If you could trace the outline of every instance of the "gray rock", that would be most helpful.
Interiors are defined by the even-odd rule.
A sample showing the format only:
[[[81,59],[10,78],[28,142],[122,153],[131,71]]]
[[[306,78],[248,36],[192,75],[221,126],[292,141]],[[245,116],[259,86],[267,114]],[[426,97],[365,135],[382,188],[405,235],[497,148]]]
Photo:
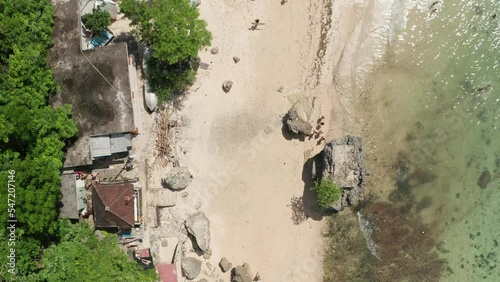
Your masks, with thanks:
[[[253,280],[254,281],[260,281],[261,279],[261,277],[259,273],[257,272]]]
[[[194,279],[200,274],[202,262],[199,260],[195,258],[191,257],[187,257],[182,259],[181,267],[183,275],[189,279]]]
[[[180,190],[184,189],[189,185],[192,180],[192,176],[187,167],[185,167],[179,166],[181,167],[176,167],[172,168],[162,180],[162,184],[167,188],[174,190]]]
[[[487,188],[487,186],[491,180],[491,176],[489,171],[488,170],[484,170],[480,176],[477,183],[479,187],[481,187],[483,189]]]
[[[182,198],[184,198],[188,197],[188,193],[186,192],[182,192],[181,195]]]
[[[303,114],[301,113],[300,108],[299,110],[295,104],[288,112],[287,117],[287,123],[289,130],[293,132],[294,134],[311,135],[313,130],[313,127],[310,122],[307,121],[307,117]]]
[[[236,56],[234,56],[233,59],[234,62],[237,63],[240,61],[240,58]]]
[[[223,257],[219,263],[219,265],[223,273],[227,272],[228,271],[232,268],[232,264],[227,258]]]
[[[217,47],[213,47],[211,50],[211,54],[214,54],[212,55],[218,54],[219,50],[219,48]]]
[[[253,281],[253,277],[249,264],[246,263],[242,265],[244,266],[236,266],[233,270],[231,277],[231,281],[234,282],[251,282]]]
[[[224,82],[222,86],[223,91],[227,93],[230,91],[233,85],[233,82],[229,80],[228,80]]]
[[[349,205],[354,205],[364,199],[363,188],[364,190],[364,177],[369,174],[364,164],[364,154],[362,148],[361,138],[357,137],[347,136],[347,137],[330,141],[325,146],[324,150],[314,157],[312,167],[315,172],[315,178],[319,179],[328,178],[335,184],[343,189],[342,197],[330,207],[337,212]]]
[[[185,225],[188,232],[194,237],[197,244],[200,250],[204,252],[210,252],[210,222],[203,212],[198,212],[193,214],[185,221]]]

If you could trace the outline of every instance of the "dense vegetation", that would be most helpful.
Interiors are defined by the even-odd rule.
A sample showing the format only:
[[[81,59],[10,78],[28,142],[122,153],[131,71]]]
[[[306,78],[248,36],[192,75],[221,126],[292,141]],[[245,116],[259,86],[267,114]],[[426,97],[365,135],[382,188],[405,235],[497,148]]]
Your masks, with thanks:
[[[137,263],[128,259],[127,255],[122,249],[118,248],[118,240],[116,235],[110,234],[103,232],[102,238],[97,238],[92,230],[84,223],[80,223],[74,226],[70,226],[67,222],[63,227],[63,235],[60,240],[59,244],[47,249],[43,257],[42,262],[45,268],[38,274],[40,278],[47,281],[61,282],[70,281],[156,281],[157,276],[155,270],[144,271],[142,267]]]
[[[333,204],[339,200],[342,195],[342,189],[337,186],[328,178],[324,178],[320,181],[316,181],[314,186],[312,190],[316,191],[318,204],[320,208],[325,209],[329,207]]]
[[[79,225],[73,228],[65,221],[58,220],[58,211],[57,206],[60,199],[60,172],[63,166],[64,149],[69,140],[78,132],[70,116],[71,109],[68,105],[54,109],[49,106],[48,99],[57,92],[57,86],[47,62],[47,53],[52,44],[51,38],[54,12],[49,0],[34,0],[12,1],[0,0],[0,182],[2,186],[0,190],[0,219],[2,226],[0,230],[0,281],[130,281],[132,276],[138,281],[150,281],[155,272],[138,272],[135,262],[126,260],[126,254],[119,249],[115,239],[107,236],[100,242],[86,225]],[[15,249],[16,265],[16,275],[9,274],[8,256],[12,253],[10,249]],[[8,219],[17,219],[15,233],[10,232]],[[9,243],[9,239],[15,236],[15,245]],[[77,279],[82,274],[83,280]]]
[[[101,32],[103,30],[110,25],[111,21],[111,16],[108,11],[102,9],[102,6],[98,6],[98,9],[94,8],[92,13],[83,15],[82,17],[82,21],[85,26],[92,31],[93,34],[97,34]]]
[[[1,240],[0,249],[1,253],[0,260],[4,277],[8,250],[6,225],[9,214],[7,208],[15,210],[15,216],[18,221],[16,232],[17,238],[16,243],[17,269],[21,276],[38,270],[41,253],[41,246],[58,239],[57,211],[56,206],[60,198],[59,187],[65,141],[76,133],[76,128],[69,116],[71,108],[67,106],[53,110],[48,104],[48,97],[56,92],[57,87],[46,61],[47,51],[52,45],[51,36],[53,20],[53,9],[48,0],[32,0],[30,1],[0,1],[0,89],[0,182],[3,186],[0,190],[0,220],[3,225],[0,234]],[[9,207],[7,186],[10,174],[15,187],[15,199],[11,199]],[[8,173],[9,169],[15,171],[15,176]]]
[[[207,30],[205,21],[198,18],[199,13],[196,7],[190,4],[188,0],[154,0],[150,1],[130,0],[122,0],[120,7],[122,12],[132,20],[132,24],[140,42],[153,49],[153,56],[147,63],[151,90],[158,94],[160,101],[165,101],[171,93],[185,91],[194,81],[196,68],[192,64],[200,49],[211,44],[212,34]]]

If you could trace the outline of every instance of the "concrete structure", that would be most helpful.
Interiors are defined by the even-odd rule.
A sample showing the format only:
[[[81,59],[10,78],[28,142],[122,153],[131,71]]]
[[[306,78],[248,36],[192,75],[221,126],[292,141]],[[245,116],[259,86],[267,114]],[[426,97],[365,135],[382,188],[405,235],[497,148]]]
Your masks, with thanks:
[[[77,139],[68,149],[64,165],[67,168],[92,165],[92,158],[90,148],[92,135],[115,134],[131,132],[135,130],[134,118],[128,69],[129,69],[128,51],[126,43],[116,44],[81,52],[81,28],[78,13],[79,9],[78,1],[59,1],[54,3],[56,13],[54,30],[59,31],[53,34],[54,45],[49,54],[49,62],[54,71],[54,76],[57,82],[61,87],[60,91],[50,99],[51,106],[56,107],[66,104],[72,105],[72,117],[78,128]]]

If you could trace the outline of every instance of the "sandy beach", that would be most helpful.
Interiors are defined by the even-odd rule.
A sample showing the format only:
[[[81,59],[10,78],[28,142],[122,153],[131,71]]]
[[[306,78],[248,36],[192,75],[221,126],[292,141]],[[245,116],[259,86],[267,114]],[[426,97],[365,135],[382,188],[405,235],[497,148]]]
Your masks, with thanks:
[[[328,3],[306,3],[298,1],[272,2],[249,1],[236,3],[231,1],[219,0],[201,3],[200,11],[214,37],[211,46],[199,53],[202,61],[210,66],[205,70],[200,68],[196,83],[177,114],[181,122],[173,141],[176,155],[180,165],[189,167],[194,178],[189,188],[189,196],[178,203],[178,209],[187,215],[194,207],[205,212],[211,222],[212,248],[211,263],[216,266],[221,257],[226,257],[235,265],[249,263],[254,273],[258,272],[263,281],[322,281],[322,247],[321,232],[323,223],[319,214],[315,212],[315,197],[309,190],[311,184],[303,174],[304,162],[322,149],[322,145],[316,146],[316,140],[302,140],[288,138],[282,120],[296,96],[315,98],[312,120],[323,114],[328,122],[322,129],[327,140],[343,136],[344,117],[341,103],[334,91],[331,74],[333,66],[332,58],[338,59],[340,55],[327,49],[328,41],[325,33],[332,33]],[[229,93],[225,93],[221,87],[226,79],[234,83]],[[250,30],[256,17],[262,24],[255,30]],[[213,46],[220,50],[217,54],[210,53]],[[225,281],[229,279],[229,273],[221,274]],[[241,58],[237,64],[233,60],[233,55]]]

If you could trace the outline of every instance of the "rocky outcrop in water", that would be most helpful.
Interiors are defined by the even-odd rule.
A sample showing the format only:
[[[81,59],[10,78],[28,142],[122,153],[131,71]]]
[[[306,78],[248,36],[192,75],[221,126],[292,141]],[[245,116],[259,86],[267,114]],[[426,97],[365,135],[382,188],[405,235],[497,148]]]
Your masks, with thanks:
[[[185,225],[187,230],[195,239],[196,243],[200,250],[206,253],[210,251],[210,222],[203,212],[198,212],[193,214],[185,221]]]
[[[187,167],[173,167],[162,180],[162,184],[166,187],[173,190],[181,190],[186,188],[190,183],[192,179],[192,176]]]
[[[317,179],[330,178],[334,184],[343,189],[343,193],[341,199],[332,205],[332,209],[336,211],[341,211],[345,206],[357,204],[363,197],[364,176],[369,175],[364,163],[364,154],[362,148],[362,141],[360,137],[347,136],[346,138],[332,140],[326,144],[324,150],[314,157],[313,162],[313,176]]]

